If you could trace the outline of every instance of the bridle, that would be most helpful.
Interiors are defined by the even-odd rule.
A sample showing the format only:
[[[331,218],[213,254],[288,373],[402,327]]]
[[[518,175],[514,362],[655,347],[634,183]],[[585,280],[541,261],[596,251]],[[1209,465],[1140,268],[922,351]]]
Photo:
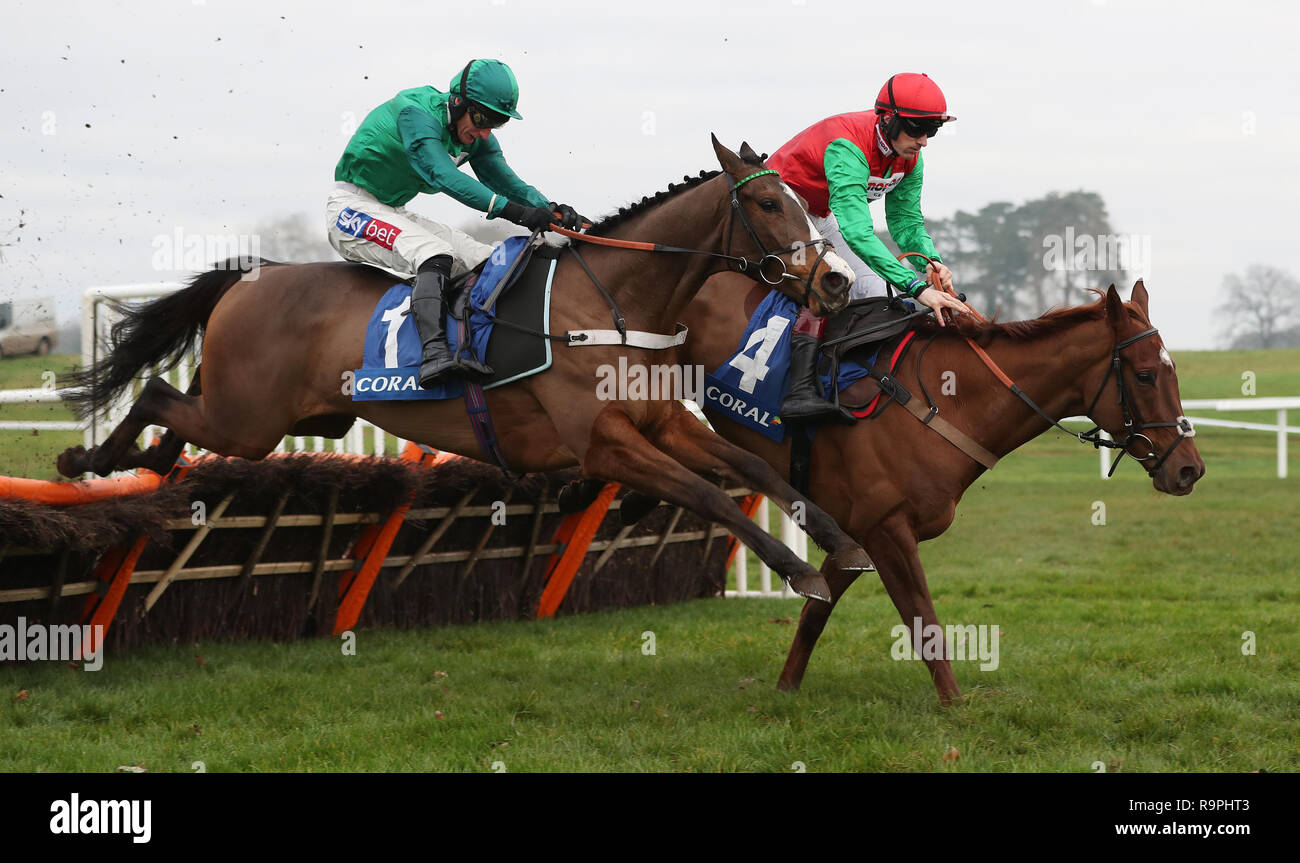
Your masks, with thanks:
[[[752,273],[748,268],[753,263],[741,257],[742,265],[738,271],[769,286],[776,286],[786,279],[799,280],[789,273],[782,255],[798,252],[810,246],[820,245],[821,249],[810,270],[807,278],[803,283],[802,306],[808,306],[811,298],[813,280],[824,258],[831,250],[831,244],[823,237],[795,244],[787,249],[776,252],[769,252],[740,203],[737,190],[750,180],[769,174],[779,176],[779,172],[773,169],[764,169],[751,174],[733,184],[730,191],[731,215],[728,225],[725,249],[729,257],[735,222],[739,219],[750,239],[760,251],[762,255]],[[781,269],[780,274],[770,279],[765,269],[769,260],[779,265]]]
[[[1173,422],[1145,422],[1131,394],[1120,353],[1125,348],[1150,336],[1158,334],[1158,330],[1153,327],[1123,340],[1117,339],[1113,346],[1107,372],[1085,413],[1090,418],[1113,373],[1116,381],[1117,400],[1122,412],[1124,426],[1128,433],[1122,440],[1111,440],[1101,437],[1103,430],[1099,424],[1083,433],[1071,431],[1043,410],[1001,370],[988,354],[967,336],[968,343],[984,363],[1007,388],[1050,424],[1081,442],[1099,448],[1120,449],[1121,453],[1114,461],[1107,476],[1112,476],[1129,447],[1139,441],[1146,441],[1147,454],[1143,456],[1132,456],[1152,478],[1184,440],[1195,437],[1195,429],[1190,419],[1181,415]],[[1178,438],[1159,455],[1155,452],[1155,446],[1144,431],[1157,428],[1178,428]],[[897,257],[919,256],[931,263],[935,261],[920,253],[910,252]],[[942,291],[936,275],[932,281],[932,286]],[[1146,468],[1145,463],[1155,459],[1155,465]],[[982,321],[987,320],[976,311],[975,316]]]
[[[798,242],[780,251],[769,251],[758,234],[740,202],[738,195],[739,188],[758,177],[770,174],[780,176],[775,169],[763,169],[755,172],[733,183],[730,188],[730,209],[724,253],[652,243],[599,237],[571,230],[554,223],[549,226],[549,230],[579,242],[641,251],[664,252],[704,255],[725,260],[729,271],[743,274],[757,282],[773,287],[788,279],[799,281],[799,276],[790,274],[782,256],[798,252],[808,247],[821,245],[821,249],[806,279],[802,281],[803,290],[802,305],[808,306],[812,293],[813,281],[824,258],[833,249],[827,239],[818,237],[807,242]],[[734,228],[737,218],[761,255],[757,260],[731,254]],[[773,262],[781,268],[779,274],[768,272],[769,262]],[[576,255],[576,248],[570,248]]]
[[[1173,422],[1144,422],[1137,406],[1132,399],[1120,355],[1122,349],[1159,332],[1153,327],[1121,341],[1117,340],[1113,347],[1111,360],[1104,378],[1086,413],[1090,417],[1111,375],[1116,375],[1117,401],[1122,410],[1124,426],[1128,433],[1122,441],[1108,441],[1100,437],[1101,427],[1097,426],[1075,436],[1082,442],[1091,443],[1097,448],[1104,446],[1122,451],[1112,464],[1108,476],[1113,475],[1129,446],[1139,439],[1146,442],[1147,452],[1146,456],[1132,456],[1140,464],[1156,458],[1156,464],[1146,469],[1149,476],[1153,477],[1182,442],[1195,436],[1195,429],[1190,419],[1181,415]],[[1153,428],[1178,428],[1178,437],[1158,457],[1154,450],[1154,444],[1144,432]]]

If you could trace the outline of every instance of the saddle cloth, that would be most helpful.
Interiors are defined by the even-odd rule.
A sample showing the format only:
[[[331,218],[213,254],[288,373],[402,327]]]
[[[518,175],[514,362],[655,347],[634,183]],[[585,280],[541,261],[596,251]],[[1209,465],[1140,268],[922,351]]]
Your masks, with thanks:
[[[784,440],[786,429],[779,416],[780,405],[790,387],[790,345],[794,322],[799,312],[798,303],[773,290],[756,308],[738,345],[737,352],[716,370],[705,375],[704,407],[757,431],[777,442]],[[854,383],[867,377],[884,343],[878,335],[870,344],[858,344],[842,349],[836,373],[835,392],[842,392]],[[829,322],[824,342],[860,329],[877,326],[880,319],[874,306],[869,314],[864,313],[867,301],[856,301]],[[830,395],[832,363],[824,354],[818,364],[822,394]],[[885,332],[884,336],[893,339],[899,332]]]
[[[551,366],[551,341],[494,325],[499,321],[549,333],[550,288],[558,251],[551,246],[527,247],[528,238],[520,235],[503,241],[479,270],[462,281],[459,294],[447,298],[448,313],[444,322],[452,352],[458,351],[464,329],[468,329],[467,350],[493,368],[493,375],[482,383],[485,390],[537,374]],[[412,285],[398,282],[380,298],[367,324],[362,368],[354,371],[353,401],[396,400],[437,400],[462,397],[464,384],[454,377],[428,389],[419,388],[417,377],[423,350],[409,313]],[[488,309],[482,308],[509,271],[511,280]],[[468,328],[462,326],[456,315],[468,316]],[[521,255],[525,256],[511,273],[511,264]]]

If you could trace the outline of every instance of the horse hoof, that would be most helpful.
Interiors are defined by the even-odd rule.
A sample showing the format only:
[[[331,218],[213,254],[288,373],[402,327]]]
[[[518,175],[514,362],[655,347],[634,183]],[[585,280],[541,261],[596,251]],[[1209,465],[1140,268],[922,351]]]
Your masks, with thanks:
[[[858,545],[829,555],[827,561],[830,565],[844,571],[872,571],[876,569],[867,553]]]
[[[77,445],[66,450],[57,457],[56,468],[60,475],[70,478],[78,478],[86,471],[83,467],[86,451],[83,445]]]
[[[660,505],[661,499],[636,492],[629,492],[622,500],[620,507],[620,517],[622,525],[626,527],[635,524]]]
[[[599,480],[573,480],[562,487],[557,495],[557,506],[562,514],[571,514],[583,511],[596,499],[604,486],[604,482]]]
[[[797,594],[806,598],[821,600],[829,603],[831,599],[831,592],[825,579],[817,573],[799,574],[787,580],[788,586]]]

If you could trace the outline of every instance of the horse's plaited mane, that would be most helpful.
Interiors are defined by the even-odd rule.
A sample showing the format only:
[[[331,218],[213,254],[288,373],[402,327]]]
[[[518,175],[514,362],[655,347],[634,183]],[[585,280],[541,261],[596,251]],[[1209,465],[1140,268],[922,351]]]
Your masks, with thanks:
[[[705,171],[701,170],[698,176],[684,176],[682,183],[670,183],[667,189],[643,198],[638,202],[619,208],[617,212],[602,219],[591,227],[587,232],[593,235],[601,236],[631,218],[679,193],[695,187],[719,175],[722,171],[718,170]],[[765,165],[761,156],[758,160],[746,159],[746,163],[761,168]]]

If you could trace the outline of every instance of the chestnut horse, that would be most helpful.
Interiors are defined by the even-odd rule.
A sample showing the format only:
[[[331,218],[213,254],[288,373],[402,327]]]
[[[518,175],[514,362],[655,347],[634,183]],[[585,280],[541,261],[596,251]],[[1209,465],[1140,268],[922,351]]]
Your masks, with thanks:
[[[345,263],[263,266],[255,279],[220,270],[198,276],[187,289],[133,310],[114,328],[110,354],[75,377],[68,399],[82,416],[104,406],[144,368],[179,356],[203,329],[201,384],[184,395],[157,376],[149,381],[126,417],[100,447],[71,449],[60,456],[58,468],[66,477],[138,466],[167,471],[186,441],[222,455],[261,459],[288,434],[340,437],[358,416],[406,439],[485,461],[462,401],[353,402],[341,384],[361,364],[366,321],[394,278],[373,268]],[[718,437],[673,399],[605,401],[598,394],[596,369],[626,357],[627,367],[676,364],[678,352],[617,345],[556,347],[549,371],[486,392],[501,451],[511,470],[541,472],[580,464],[584,475],[665,499],[729,528],[802,595],[830,599],[823,576],[748,519],[732,499],[700,475],[721,476],[760,490],[786,509],[804,512],[807,533],[840,565],[861,569],[870,564],[863,551],[826,513],[806,503],[765,461]],[[594,234],[682,247],[660,254],[584,244],[583,256],[591,275],[570,251],[560,257],[552,283],[551,332],[607,329],[613,304],[632,332],[672,335],[683,310],[709,276],[735,266],[764,279],[822,315],[844,308],[852,272],[816,232],[799,199],[746,145],[736,154],[712,140],[722,169],[642,202],[592,229]],[[163,442],[142,453],[133,442],[148,424],[170,429]]]
[[[941,328],[932,318],[923,319],[915,344],[893,375],[918,399],[923,399],[922,383],[934,399],[941,416],[1000,458],[1052,426],[1007,388],[977,357],[966,336],[982,346],[1028,397],[1053,419],[1086,414],[1149,469],[1155,489],[1173,495],[1187,495],[1206,468],[1190,439],[1193,428],[1182,416],[1175,367],[1149,320],[1147,290],[1139,280],[1128,303],[1123,303],[1113,285],[1097,303],[1053,312],[1035,320],[1002,324],[974,322],[966,315]],[[812,446],[809,496],[865,547],[909,632],[919,617],[925,627],[938,624],[917,543],[939,536],[949,527],[962,494],[986,469],[904,410],[895,404],[874,419],[819,428]],[[692,335],[686,346],[686,360],[713,371],[733,355],[750,317],[767,291],[727,274],[711,278],[685,313]],[[860,573],[825,569],[833,601],[806,603],[778,686],[786,691],[799,688],[813,649],[837,601]],[[775,442],[712,411],[713,426],[727,438],[762,457],[784,476],[789,476],[791,444]],[[961,694],[947,658],[924,658],[943,705]],[[936,337],[925,353],[919,377],[916,357],[921,343],[933,333]],[[943,395],[945,372],[955,373],[957,395]],[[852,387],[842,395],[853,404]]]

